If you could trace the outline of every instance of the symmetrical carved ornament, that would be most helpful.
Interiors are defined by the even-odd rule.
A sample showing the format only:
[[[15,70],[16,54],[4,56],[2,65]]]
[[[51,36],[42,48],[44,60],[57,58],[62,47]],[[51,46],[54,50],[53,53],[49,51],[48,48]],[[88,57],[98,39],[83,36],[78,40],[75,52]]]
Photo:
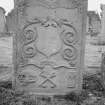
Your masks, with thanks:
[[[75,28],[69,24],[69,22],[65,24],[66,23],[62,20],[57,21],[53,19],[49,18],[48,18],[40,20],[38,19],[36,19],[32,24],[28,24],[30,25],[24,27],[23,32],[23,39],[22,56],[23,59],[27,59],[28,60],[28,64],[24,65],[24,64],[20,66],[20,71],[21,71],[18,76],[20,83],[25,86],[25,85],[34,84],[38,82],[38,87],[43,88],[57,88],[55,79],[57,79],[57,76],[60,75],[57,69],[62,69],[63,66],[66,69],[71,68],[73,67],[69,64],[71,60],[72,61],[75,61],[77,58],[78,52],[75,46],[75,45],[78,41],[77,40],[77,33]],[[56,59],[59,59],[60,61],[59,63]],[[75,80],[74,76],[73,79]],[[75,43],[74,45],[72,44]],[[32,72],[34,73],[31,73]],[[72,85],[71,86],[72,88]]]
[[[79,78],[78,73],[80,69],[80,65],[81,47],[80,45],[81,41],[82,26],[81,22],[78,22],[83,19],[77,19],[82,17],[82,16],[78,11],[78,5],[81,5],[81,0],[29,0],[25,0],[18,4],[18,24],[19,31],[21,31],[21,36],[19,33],[18,36],[20,39],[17,43],[19,55],[17,61],[19,58],[21,59],[17,65],[17,75],[16,79],[17,85],[23,88],[27,88],[32,91],[32,90],[36,92],[47,93],[47,92],[52,93],[56,90],[59,94],[61,90],[65,91],[64,89],[68,90],[70,89],[77,88],[77,83]],[[71,18],[73,14],[73,16],[77,15],[79,16],[73,19],[72,18]],[[23,19],[24,21],[25,22],[21,23]],[[20,41],[21,39],[21,43],[20,45]],[[71,17],[68,16],[70,15]],[[79,28],[77,27],[80,26]]]

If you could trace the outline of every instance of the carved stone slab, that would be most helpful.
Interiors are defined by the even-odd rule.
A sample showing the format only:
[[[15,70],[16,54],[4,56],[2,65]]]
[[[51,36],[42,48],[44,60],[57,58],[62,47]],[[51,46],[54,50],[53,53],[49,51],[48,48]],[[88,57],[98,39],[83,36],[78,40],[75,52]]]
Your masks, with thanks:
[[[85,33],[84,35],[85,30],[86,6],[87,8],[86,2],[83,0],[25,0],[18,3],[18,8],[15,8],[15,12],[13,12],[15,20],[14,23],[15,25],[11,24],[17,28],[13,28],[16,35],[14,38],[14,59],[15,77],[15,81],[14,81],[16,90],[20,90],[25,91],[34,94],[48,95],[61,94],[65,94],[71,91],[81,90],[82,88],[82,74],[84,65],[83,61],[84,57],[84,47]]]

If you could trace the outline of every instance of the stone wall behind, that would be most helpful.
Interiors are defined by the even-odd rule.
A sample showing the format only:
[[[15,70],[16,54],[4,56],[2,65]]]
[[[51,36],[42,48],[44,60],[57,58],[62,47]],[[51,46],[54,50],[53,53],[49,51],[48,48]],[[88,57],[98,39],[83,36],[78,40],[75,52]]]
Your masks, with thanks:
[[[1,38],[0,39],[0,79],[1,81],[10,80],[11,78],[12,73],[13,69],[12,60],[12,47],[13,49],[12,41],[12,37],[3,37]]]
[[[102,53],[105,52],[105,46],[103,45],[104,46],[96,44],[98,40],[98,36],[90,37],[92,36],[88,35],[86,36],[86,40],[85,55],[85,72],[88,73],[96,73],[96,72],[101,70],[101,68],[99,67],[101,67]]]

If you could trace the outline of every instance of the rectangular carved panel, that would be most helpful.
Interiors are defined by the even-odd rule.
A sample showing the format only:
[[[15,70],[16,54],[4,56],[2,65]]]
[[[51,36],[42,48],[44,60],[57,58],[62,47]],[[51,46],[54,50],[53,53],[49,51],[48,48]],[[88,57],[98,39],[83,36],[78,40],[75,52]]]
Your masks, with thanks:
[[[82,75],[83,69],[84,63],[83,65],[84,51],[84,44],[85,37],[84,39],[85,34],[84,33],[85,31],[86,5],[85,1],[81,0],[26,0],[28,1],[21,2],[21,3],[18,7],[17,12],[18,10],[17,19],[18,21],[16,27],[17,25],[17,32],[16,30],[17,35],[15,36],[15,40],[14,40],[16,43],[14,47],[15,53],[14,51],[15,71],[15,87],[20,90],[26,91],[30,93],[41,94],[64,94],[71,91],[76,90],[81,90],[82,86]]]

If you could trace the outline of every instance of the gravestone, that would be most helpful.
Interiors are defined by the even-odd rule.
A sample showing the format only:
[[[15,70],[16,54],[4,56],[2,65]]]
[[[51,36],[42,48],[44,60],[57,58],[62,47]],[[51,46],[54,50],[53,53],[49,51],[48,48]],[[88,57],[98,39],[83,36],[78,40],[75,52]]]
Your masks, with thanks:
[[[1,35],[5,30],[5,25],[6,21],[5,16],[5,11],[1,6],[0,8],[0,36],[3,36]]]
[[[101,16],[102,14],[101,21],[101,28],[102,26],[101,31],[99,37],[99,42],[103,44],[105,43],[105,39],[104,41],[105,35],[105,5],[103,3],[101,6],[102,13]]]
[[[101,21],[102,25],[101,35],[104,35],[105,33],[105,5],[101,5],[102,13],[102,17]]]
[[[28,94],[35,95],[63,95],[68,93],[72,91],[80,91],[82,88],[82,74],[84,70],[84,52],[85,38],[85,34],[87,2],[86,0],[21,0],[17,1],[15,0],[16,6],[15,4],[15,8],[8,16],[7,21],[9,29],[7,30],[14,32],[15,36],[14,37],[14,68],[15,72],[14,75],[15,79],[14,82],[14,86],[17,91],[23,91]]]

